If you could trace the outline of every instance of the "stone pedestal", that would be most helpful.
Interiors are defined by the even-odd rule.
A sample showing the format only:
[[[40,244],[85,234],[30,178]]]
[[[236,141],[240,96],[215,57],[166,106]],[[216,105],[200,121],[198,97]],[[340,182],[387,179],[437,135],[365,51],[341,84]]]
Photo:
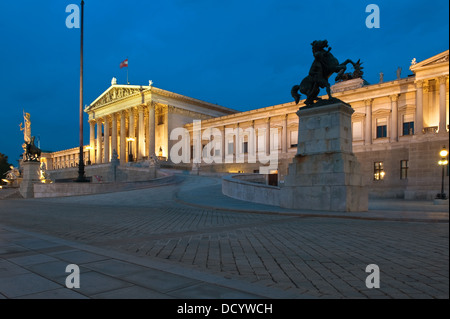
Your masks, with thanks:
[[[22,162],[23,175],[23,179],[21,183],[19,188],[21,195],[25,198],[33,198],[34,196],[33,184],[40,182],[40,162]]]
[[[352,141],[351,116],[354,111],[350,106],[342,102],[309,108],[302,108],[296,113],[299,117],[298,142],[297,154],[290,165],[281,194],[281,206],[287,208],[350,212],[363,211],[368,211],[368,190],[363,184],[363,177],[360,169],[360,165],[352,151]]]

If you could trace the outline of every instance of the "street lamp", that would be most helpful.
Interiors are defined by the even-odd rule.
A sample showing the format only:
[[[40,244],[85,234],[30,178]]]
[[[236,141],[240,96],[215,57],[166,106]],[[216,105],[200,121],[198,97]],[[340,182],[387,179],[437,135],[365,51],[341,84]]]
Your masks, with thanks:
[[[85,169],[83,153],[83,36],[84,4],[83,0],[81,2],[81,16],[80,21],[81,27],[80,32],[81,36],[80,47],[80,76],[79,111],[79,122],[80,120],[79,129],[79,142],[80,140],[79,149],[79,160],[78,167],[79,165],[78,176],[75,182],[90,182],[85,176]]]
[[[441,193],[436,195],[436,198],[439,199],[447,199],[447,197],[445,193],[444,192],[444,177],[445,167],[448,163],[448,157],[447,159],[448,153],[444,145],[439,154],[441,156],[441,160],[437,163],[441,166],[442,166],[442,178],[441,189]]]

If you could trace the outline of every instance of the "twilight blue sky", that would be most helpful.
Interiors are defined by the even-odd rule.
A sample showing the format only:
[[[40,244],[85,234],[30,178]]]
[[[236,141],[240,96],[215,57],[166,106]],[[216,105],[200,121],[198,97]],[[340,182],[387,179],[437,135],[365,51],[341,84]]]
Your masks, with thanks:
[[[353,1],[324,0],[320,1],[286,0],[203,0],[117,1],[85,0],[84,83],[84,104],[89,104],[109,87],[111,79],[114,75],[120,83],[126,83],[126,68],[120,69],[119,64],[124,58],[129,58],[129,79],[131,84],[146,85],[151,79],[156,87],[243,111],[292,101],[289,89],[307,75],[312,59],[310,43],[314,40],[327,39],[336,58],[341,62],[347,58],[364,61],[364,78],[370,83],[377,83],[381,71],[385,81],[395,80],[397,67],[402,67],[402,78],[411,73],[408,68],[412,59],[424,60],[449,48],[449,4],[447,0]],[[80,4],[79,0],[49,0],[43,1],[2,1],[0,13],[1,108],[0,151],[8,156],[11,163],[16,165],[24,138],[18,127],[22,120],[22,109],[31,114],[32,135],[40,137],[42,149],[54,151],[78,146],[79,68],[79,29],[68,29],[65,24],[67,14],[64,10],[68,4]],[[380,29],[368,29],[364,23],[368,14],[365,9],[371,2],[380,6]],[[87,120],[85,115],[84,133],[85,143],[89,137]],[[335,83],[332,75],[330,83]]]

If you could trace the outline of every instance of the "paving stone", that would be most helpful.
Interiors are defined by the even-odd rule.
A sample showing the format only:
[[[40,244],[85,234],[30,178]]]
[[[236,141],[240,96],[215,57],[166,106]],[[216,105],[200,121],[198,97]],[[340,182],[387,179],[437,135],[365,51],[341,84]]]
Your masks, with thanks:
[[[47,255],[43,254],[32,254],[34,255],[29,255],[20,257],[10,258],[8,260],[13,263],[22,266],[26,266],[44,263],[53,261],[57,261],[57,259]]]
[[[129,287],[121,288],[97,294],[92,295],[92,298],[97,299],[174,299],[171,296],[149,289],[137,286],[131,286]]]
[[[155,270],[147,270],[142,272],[129,275],[122,277],[126,280],[140,286],[156,290],[165,293],[182,288],[189,286],[194,285],[199,283],[199,281],[185,277],[161,271]]]
[[[270,213],[276,208],[245,203],[221,196],[219,179],[192,176],[180,185],[110,194],[34,200],[1,201],[4,208],[0,214],[0,257],[20,263],[23,267],[0,260],[0,278],[26,274],[31,271],[64,287],[65,267],[70,263],[81,265],[81,281],[97,273],[105,282],[109,279],[116,284],[97,290],[93,286],[89,292],[101,297],[139,294],[145,288],[163,293],[197,287],[200,294],[216,287],[201,286],[202,280],[189,278],[189,271],[194,270],[204,274],[230,278],[248,284],[252,283],[300,294],[307,292],[313,296],[343,298],[396,298],[425,296],[435,298],[448,298],[449,274],[448,215],[432,212],[434,208],[422,202],[405,212],[398,209],[402,203],[390,201],[378,207],[378,211],[350,215],[359,217],[376,216],[386,218],[402,215],[411,217],[430,218],[430,222],[415,222],[337,218],[326,218],[317,213],[313,218],[293,214],[283,215],[286,211],[280,208],[277,215]],[[71,241],[137,257],[144,261],[156,261],[185,269],[188,277],[178,276],[132,263],[127,258],[115,259],[93,252],[67,246],[68,242],[60,242],[44,236],[34,236],[10,230],[10,226]],[[381,288],[369,290],[365,286],[365,267],[373,262],[380,267]],[[195,204],[215,204],[215,207],[197,208],[172,199],[174,194],[183,201]],[[439,222],[435,222],[433,215],[443,217]],[[36,208],[31,213],[30,205]]]
[[[224,287],[219,286],[210,284],[197,284],[199,285],[190,286],[185,288],[174,290],[168,293],[169,295],[179,299],[261,299],[261,296],[238,291]]]
[[[44,278],[38,275],[30,273],[20,274],[1,278],[0,283],[0,293],[4,295],[9,298],[14,298],[35,293],[45,292],[46,291],[56,289],[61,287],[61,286],[52,281]]]

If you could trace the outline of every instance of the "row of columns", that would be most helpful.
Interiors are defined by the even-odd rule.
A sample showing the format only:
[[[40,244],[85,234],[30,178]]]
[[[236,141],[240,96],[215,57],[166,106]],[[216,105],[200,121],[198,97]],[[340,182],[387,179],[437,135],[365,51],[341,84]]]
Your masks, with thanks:
[[[118,153],[121,162],[128,162],[127,153],[127,144],[128,142],[128,153],[139,160],[143,159],[146,155],[151,156],[155,154],[155,106],[153,102],[148,105],[141,105],[137,107],[137,123],[135,118],[135,107],[105,116],[105,117],[90,121],[90,155],[91,161],[95,159],[95,163],[106,163],[110,162],[110,151],[114,150],[118,151],[120,144],[120,153]],[[148,126],[149,130],[147,140],[145,129],[145,111],[148,110]],[[118,132],[117,122],[119,121],[120,116],[120,132]],[[136,137],[136,123],[139,134]],[[126,125],[128,115],[128,130]],[[110,143],[110,130],[111,132],[111,146]]]
[[[438,78],[439,84],[439,133],[447,132],[446,115],[446,85],[448,76],[442,76]],[[419,80],[415,82],[416,84],[416,99],[415,124],[415,134],[421,134],[423,130],[423,90],[424,80]],[[392,143],[398,141],[398,104],[399,94],[389,95],[391,102],[391,112],[390,139]],[[374,99],[367,99],[365,102],[365,144],[372,144],[372,104]]]
[[[239,159],[242,155],[242,147],[243,143],[241,139],[240,133],[241,123],[234,124],[235,134],[233,137],[234,155]],[[265,155],[270,155],[271,135],[271,118],[266,118],[263,129],[264,133],[264,149]],[[287,119],[288,115],[287,114],[282,118],[281,131],[281,152],[285,154],[288,150],[288,130]],[[250,144],[255,146],[256,153],[258,152],[259,144],[258,137],[259,136],[258,131],[261,129],[255,129],[255,120],[251,120],[251,127],[254,134],[248,134],[248,139],[253,139]],[[221,126],[219,129],[222,137],[221,141],[222,155],[222,160],[224,160],[227,152],[226,137],[226,126]],[[193,136],[195,140],[201,139],[201,131],[195,131]],[[193,154],[198,157],[200,154]]]

